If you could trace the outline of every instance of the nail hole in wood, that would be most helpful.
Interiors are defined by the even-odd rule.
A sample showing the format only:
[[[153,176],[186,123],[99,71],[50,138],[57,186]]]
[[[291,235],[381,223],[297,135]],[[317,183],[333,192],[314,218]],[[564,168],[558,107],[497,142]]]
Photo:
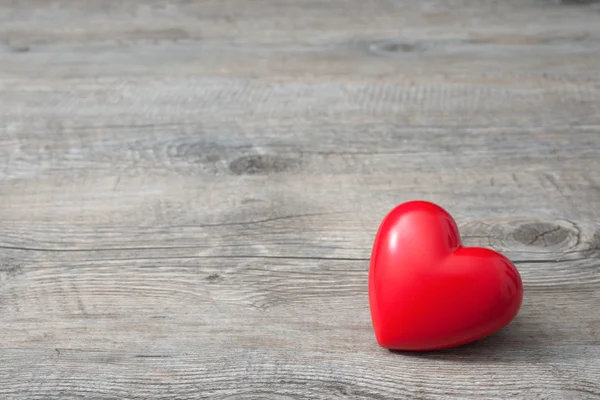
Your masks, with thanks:
[[[273,155],[263,154],[261,155],[249,155],[240,157],[232,161],[229,166],[232,173],[239,175],[265,175],[273,173],[280,173],[292,169],[295,164],[293,160],[286,159]]]

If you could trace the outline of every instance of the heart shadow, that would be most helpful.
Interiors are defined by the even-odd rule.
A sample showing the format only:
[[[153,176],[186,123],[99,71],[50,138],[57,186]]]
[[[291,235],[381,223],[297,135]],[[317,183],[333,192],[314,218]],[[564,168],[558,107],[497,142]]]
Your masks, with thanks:
[[[499,331],[487,337],[474,342],[452,348],[433,351],[406,351],[390,350],[391,353],[404,356],[443,361],[448,361],[470,363],[497,363],[519,361],[543,360],[552,356],[547,350],[551,343],[547,343],[547,332],[553,332],[547,321],[536,320],[529,317],[517,316],[510,324]]]

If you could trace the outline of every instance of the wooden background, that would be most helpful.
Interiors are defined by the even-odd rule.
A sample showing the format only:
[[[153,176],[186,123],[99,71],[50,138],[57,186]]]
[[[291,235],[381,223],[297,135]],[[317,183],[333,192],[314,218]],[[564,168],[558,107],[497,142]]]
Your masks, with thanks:
[[[597,1],[503,0],[335,0],[85,1],[1,0],[0,5],[0,399],[328,399],[470,398],[583,399],[600,398],[600,5]],[[371,244],[380,221],[394,205],[413,198],[438,202],[455,216],[466,244],[491,246],[509,256],[520,269],[525,285],[524,304],[516,320],[501,332],[474,344],[438,353],[396,354],[377,347],[372,330],[367,297],[367,275]]]

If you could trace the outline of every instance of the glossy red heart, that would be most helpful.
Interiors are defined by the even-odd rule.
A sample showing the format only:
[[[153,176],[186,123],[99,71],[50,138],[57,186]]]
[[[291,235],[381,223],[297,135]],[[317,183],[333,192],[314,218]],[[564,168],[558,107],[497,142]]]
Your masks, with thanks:
[[[456,224],[449,213],[435,204],[424,201],[411,201],[397,206],[384,219],[379,228],[373,246],[369,274],[369,297],[373,324],[377,341],[384,348],[396,350],[435,350],[461,345],[486,337],[507,325],[517,314],[522,303],[523,291],[521,278],[516,268],[506,257],[490,249],[463,247]]]

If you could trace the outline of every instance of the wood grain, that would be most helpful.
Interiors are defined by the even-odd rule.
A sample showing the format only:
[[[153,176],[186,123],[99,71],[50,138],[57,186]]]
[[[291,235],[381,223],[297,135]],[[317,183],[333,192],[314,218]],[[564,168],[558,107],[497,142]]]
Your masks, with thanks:
[[[130,1],[0,1],[0,369],[0,399],[332,399],[467,398],[600,399],[600,9],[596,1],[516,1],[288,0]],[[455,215],[465,244],[494,247],[515,261],[525,282],[525,299],[520,314],[507,328],[477,343],[442,352],[406,354],[387,352],[376,345],[371,327],[366,286],[371,243],[380,220],[396,203],[417,198],[435,201]]]

